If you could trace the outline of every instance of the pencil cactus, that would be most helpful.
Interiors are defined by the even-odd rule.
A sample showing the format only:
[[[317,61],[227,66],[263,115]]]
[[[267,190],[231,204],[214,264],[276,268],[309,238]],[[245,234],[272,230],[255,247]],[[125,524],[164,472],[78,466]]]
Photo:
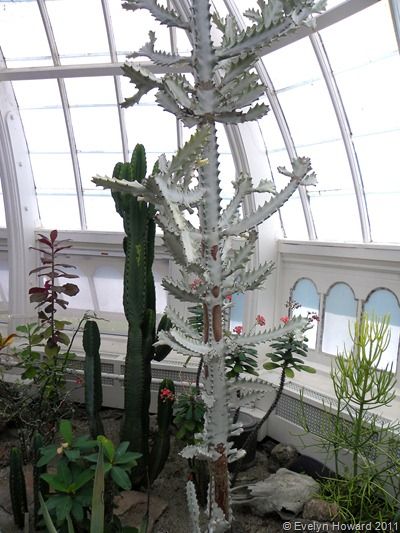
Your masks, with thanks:
[[[102,403],[101,361],[99,352],[100,346],[100,333],[97,323],[93,320],[88,320],[85,324],[83,334],[83,345],[85,353],[85,358],[84,373],[85,377],[84,381],[85,385],[85,404],[88,417],[91,436],[95,439],[99,435],[104,435],[104,429],[100,414]]]
[[[262,118],[268,112],[268,106],[257,101],[267,90],[253,69],[258,59],[257,53],[276,39],[309,20],[312,13],[322,8],[324,3],[311,0],[258,0],[258,9],[249,10],[244,14],[251,20],[252,26],[240,30],[231,16],[223,20],[214,15],[213,22],[222,35],[218,45],[211,37],[212,21],[209,0],[192,0],[190,15],[187,20],[173,10],[162,7],[154,0],[127,0],[123,6],[131,10],[146,9],[164,25],[184,29],[189,33],[193,51],[188,58],[155,50],[155,34],[150,32],[150,41],[131,57],[145,56],[158,66],[189,66],[195,82],[181,74],[169,73],[160,78],[131,61],[122,68],[138,90],[136,94],[124,102],[125,107],[138,103],[143,95],[155,89],[157,102],[164,110],[172,113],[188,127],[196,126],[196,132],[170,161],[161,155],[156,169],[148,176],[135,181],[95,177],[94,182],[99,185],[140,198],[142,202],[150,202],[155,206],[157,222],[163,230],[164,241],[182,272],[179,280],[164,279],[163,285],[176,299],[190,303],[201,303],[204,311],[204,328],[202,336],[186,322],[172,306],[166,310],[174,325],[168,332],[160,333],[157,345],[166,344],[182,354],[203,359],[203,398],[206,408],[204,431],[201,444],[186,447],[185,456],[208,460],[210,473],[208,532],[229,530],[232,519],[228,467],[228,463],[239,456],[227,439],[231,433],[240,430],[228,417],[229,384],[226,379],[225,357],[241,346],[253,346],[279,337],[304,325],[301,317],[275,329],[266,330],[256,335],[241,335],[230,339],[224,332],[224,303],[230,295],[259,288],[271,272],[273,265],[268,262],[254,269],[247,266],[257,243],[256,227],[276,212],[301,185],[313,185],[316,181],[307,157],[292,160],[292,169],[278,168],[289,179],[286,187],[278,192],[267,178],[255,185],[250,175],[242,174],[234,182],[235,194],[227,207],[222,210],[216,123],[237,124]],[[269,193],[268,199],[253,212],[242,217],[240,209],[248,194]],[[243,383],[239,379],[234,390],[242,389],[240,396],[249,402],[264,387],[260,380]],[[193,522],[193,531],[200,531],[195,491],[189,483],[188,496]],[[232,236],[242,236],[244,245],[234,252],[229,244]],[[192,224],[185,213],[198,212],[198,224]]]

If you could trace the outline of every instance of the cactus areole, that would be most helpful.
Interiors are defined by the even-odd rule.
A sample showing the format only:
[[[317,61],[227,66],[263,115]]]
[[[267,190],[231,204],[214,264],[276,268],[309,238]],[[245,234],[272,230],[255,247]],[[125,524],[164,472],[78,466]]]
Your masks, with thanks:
[[[140,183],[97,176],[93,181],[97,184],[115,191],[129,192],[138,198],[153,204],[157,211],[156,219],[162,229],[165,243],[181,271],[180,280],[164,280],[163,285],[176,299],[190,303],[202,303],[204,311],[204,331],[201,337],[170,305],[168,315],[174,325],[170,331],[160,334],[158,344],[167,344],[183,355],[202,358],[204,364],[202,373],[203,397],[206,407],[204,434],[200,444],[186,447],[182,455],[209,461],[210,478],[207,532],[220,532],[228,530],[232,520],[228,469],[227,464],[240,456],[228,440],[230,433],[240,430],[228,417],[228,403],[240,387],[243,401],[252,401],[265,388],[260,380],[237,382],[231,388],[225,376],[225,356],[238,346],[263,343],[304,325],[300,318],[256,335],[241,335],[233,340],[224,334],[224,303],[231,294],[259,288],[273,269],[270,261],[253,269],[248,264],[256,244],[256,227],[279,209],[300,185],[311,185],[316,182],[307,157],[292,160],[292,170],[280,168],[280,172],[289,178],[287,186],[279,192],[268,179],[263,179],[255,187],[250,176],[242,174],[235,179],[235,195],[224,210],[221,203],[216,123],[237,124],[259,119],[267,113],[269,107],[256,101],[267,91],[252,68],[258,60],[257,51],[308,20],[310,15],[323,7],[321,1],[316,7],[313,0],[258,0],[259,9],[246,12],[253,25],[241,32],[233,19],[213,19],[221,36],[220,46],[211,39],[212,26],[209,1],[205,0],[192,0],[191,15],[187,21],[174,11],[160,6],[155,0],[129,0],[123,5],[128,10],[146,9],[163,24],[188,31],[193,48],[191,57],[184,57],[155,50],[155,34],[150,32],[150,42],[129,57],[145,56],[161,67],[189,66],[194,76],[194,85],[181,74],[169,73],[160,78],[134,63],[126,63],[123,70],[137,88],[137,93],[124,102],[125,107],[135,104],[150,90],[156,89],[156,101],[164,110],[172,113],[188,127],[196,127],[195,133],[170,161],[161,155],[156,170]],[[250,215],[242,217],[239,210],[246,196],[252,193],[270,193],[269,199]],[[200,532],[199,510],[193,485],[191,481],[186,488],[193,532]],[[230,236],[242,236],[244,243],[239,250],[232,251]],[[194,225],[188,220],[187,213],[198,213],[198,224]]]

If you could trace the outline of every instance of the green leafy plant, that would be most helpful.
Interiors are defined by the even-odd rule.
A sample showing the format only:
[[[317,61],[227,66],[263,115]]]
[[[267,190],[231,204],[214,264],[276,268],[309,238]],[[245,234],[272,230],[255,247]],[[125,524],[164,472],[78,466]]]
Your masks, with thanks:
[[[186,444],[196,444],[196,434],[201,434],[203,430],[204,426],[205,405],[200,393],[195,387],[191,386],[178,395],[174,411],[174,423],[178,429],[176,436],[177,438]]]
[[[391,365],[382,366],[383,355],[388,346],[390,335],[388,315],[380,319],[370,318],[364,313],[361,319],[355,323],[351,338],[354,345],[336,357],[331,374],[336,400],[325,412],[320,434],[313,431],[307,422],[307,417],[303,411],[303,425],[307,431],[316,434],[318,441],[326,450],[328,458],[332,458],[335,466],[336,477],[324,480],[321,487],[323,497],[338,504],[340,509],[340,518],[346,523],[357,524],[363,521],[392,520],[397,511],[400,492],[398,477],[400,466],[398,437],[400,426],[398,422],[390,423],[380,417],[376,410],[390,404],[395,395],[396,380]]]
[[[42,248],[31,247],[39,252],[42,265],[34,269],[30,273],[44,279],[43,286],[32,287],[29,291],[30,303],[35,303],[38,310],[39,323],[32,323],[16,328],[26,341],[19,353],[21,360],[21,365],[24,369],[21,379],[32,379],[40,388],[42,397],[56,403],[62,394],[65,383],[64,373],[68,363],[74,356],[71,350],[71,340],[64,330],[70,322],[55,319],[55,315],[58,308],[66,309],[68,305],[65,296],[71,297],[76,295],[79,291],[78,285],[69,282],[60,284],[61,280],[80,277],[65,270],[75,268],[75,266],[60,262],[59,256],[61,252],[72,247],[68,240],[59,240],[57,230],[52,230],[48,237],[40,233],[38,241]],[[61,352],[64,345],[65,351]]]
[[[42,456],[36,465],[39,467],[51,464],[55,467],[55,472],[42,474],[41,478],[47,483],[52,491],[47,498],[46,506],[59,528],[68,528],[70,523],[84,527],[88,530],[89,526],[94,486],[95,468],[94,464],[98,462],[100,449],[103,454],[103,464],[105,480],[111,479],[115,490],[129,490],[131,486],[129,474],[139,456],[137,453],[127,451],[129,443],[123,442],[116,449],[111,441],[100,435],[95,441],[88,436],[74,437],[71,422],[67,420],[61,420],[59,431],[60,443],[44,447],[41,451]]]

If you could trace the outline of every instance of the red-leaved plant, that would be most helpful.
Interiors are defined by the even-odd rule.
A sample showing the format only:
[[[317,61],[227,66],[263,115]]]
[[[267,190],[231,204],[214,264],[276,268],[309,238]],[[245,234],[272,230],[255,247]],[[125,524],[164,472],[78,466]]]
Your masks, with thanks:
[[[57,354],[60,350],[60,344],[69,345],[69,338],[61,329],[65,326],[65,322],[60,323],[55,320],[55,313],[58,306],[65,310],[70,302],[61,297],[64,295],[71,297],[76,295],[80,290],[76,284],[68,282],[63,284],[59,284],[60,279],[70,279],[77,278],[80,276],[65,271],[65,269],[77,268],[72,265],[58,262],[58,256],[60,252],[71,247],[69,240],[57,240],[58,234],[57,230],[51,230],[49,237],[39,233],[38,242],[42,244],[42,248],[31,247],[31,249],[39,251],[42,254],[40,258],[42,265],[30,271],[30,274],[36,274],[40,277],[47,278],[43,286],[32,287],[29,291],[30,303],[37,303],[36,308],[39,309],[38,316],[42,324],[48,324],[50,330],[45,349],[46,354],[51,356]]]

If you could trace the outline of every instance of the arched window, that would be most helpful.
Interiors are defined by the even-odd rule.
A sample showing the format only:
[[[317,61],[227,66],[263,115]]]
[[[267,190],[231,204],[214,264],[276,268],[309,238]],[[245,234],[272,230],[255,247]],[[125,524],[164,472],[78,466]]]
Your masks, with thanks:
[[[324,328],[322,342],[322,352],[336,355],[339,352],[343,352],[344,345],[348,351],[352,346],[352,341],[350,333],[353,329],[357,314],[357,304],[352,289],[345,283],[337,283],[332,286],[327,294],[323,324]]]
[[[294,311],[294,315],[307,316],[308,313],[315,314],[319,314],[319,296],[315,284],[310,279],[302,278],[296,282],[292,291],[291,298],[296,302],[302,306]],[[308,339],[308,347],[315,350],[316,343],[317,328],[315,324],[314,324],[313,328],[307,331],[306,335]]]
[[[388,348],[384,353],[379,367],[384,368],[388,365],[393,364],[393,370],[396,369],[398,356],[400,332],[400,308],[398,299],[389,289],[377,289],[370,294],[367,299],[364,306],[364,311],[371,317],[382,317],[385,315],[390,315],[390,322],[391,336]]]

